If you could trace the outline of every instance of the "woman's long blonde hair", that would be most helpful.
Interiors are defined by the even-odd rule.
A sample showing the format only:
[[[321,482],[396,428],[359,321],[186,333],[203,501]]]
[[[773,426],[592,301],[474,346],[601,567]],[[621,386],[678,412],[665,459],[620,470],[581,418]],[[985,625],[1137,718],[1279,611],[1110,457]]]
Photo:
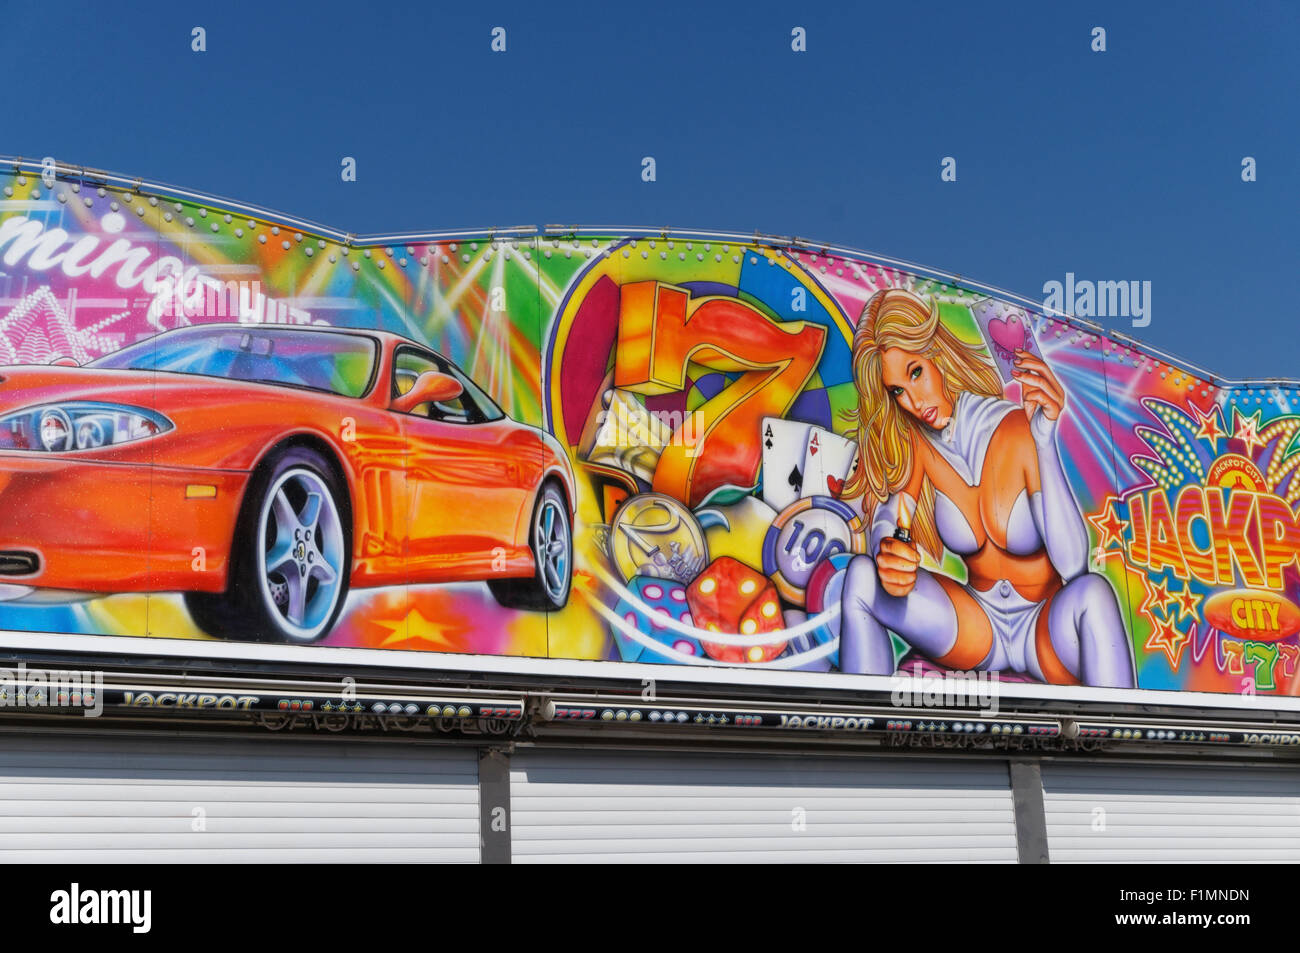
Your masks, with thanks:
[[[1003,397],[1002,383],[995,366],[980,348],[965,344],[940,322],[938,301],[927,301],[904,289],[889,289],[875,293],[867,303],[855,331],[852,355],[854,378],[858,394],[857,408],[848,415],[858,423],[849,436],[858,443],[860,459],[857,471],[846,484],[842,495],[850,500],[869,491],[879,504],[910,482],[914,460],[914,441],[918,424],[890,394],[883,381],[883,351],[898,347],[933,361],[940,374],[945,394],[955,407],[957,397],[963,390],[990,397]],[[911,525],[912,538],[936,560],[941,558],[943,549],[934,520],[934,489],[928,477],[923,479]]]

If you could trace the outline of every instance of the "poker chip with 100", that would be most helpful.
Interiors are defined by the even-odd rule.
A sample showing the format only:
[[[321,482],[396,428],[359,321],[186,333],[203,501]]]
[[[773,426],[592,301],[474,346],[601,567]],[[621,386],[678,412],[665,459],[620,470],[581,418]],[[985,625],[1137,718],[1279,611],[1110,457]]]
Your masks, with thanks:
[[[846,503],[828,496],[818,495],[799,499],[779,513],[767,532],[763,548],[763,572],[772,579],[783,600],[801,607],[806,605],[806,591],[813,572],[822,561],[837,553],[865,553],[867,543],[866,521]]]

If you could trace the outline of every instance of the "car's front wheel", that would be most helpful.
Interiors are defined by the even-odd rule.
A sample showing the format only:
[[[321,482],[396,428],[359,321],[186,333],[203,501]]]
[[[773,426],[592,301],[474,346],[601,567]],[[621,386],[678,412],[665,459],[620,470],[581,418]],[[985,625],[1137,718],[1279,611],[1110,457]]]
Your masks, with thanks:
[[[572,527],[567,504],[563,494],[554,484],[548,483],[543,488],[534,507],[530,529],[530,545],[536,568],[532,577],[518,579],[488,580],[489,588],[499,603],[509,608],[549,611],[560,609],[567,603],[572,577]]]
[[[218,594],[188,593],[185,600],[195,622],[209,634],[232,639],[313,643],[327,635],[342,609],[349,588],[351,557],[351,531],[346,506],[347,496],[329,464],[322,455],[308,448],[292,447],[280,452],[256,474],[249,486],[231,550],[230,580],[226,592]]]

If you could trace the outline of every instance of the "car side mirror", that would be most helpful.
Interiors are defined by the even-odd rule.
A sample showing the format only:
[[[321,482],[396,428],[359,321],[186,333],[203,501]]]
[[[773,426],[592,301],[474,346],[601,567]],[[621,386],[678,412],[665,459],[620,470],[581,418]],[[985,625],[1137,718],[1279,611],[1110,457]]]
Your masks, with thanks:
[[[463,392],[463,385],[452,376],[436,371],[427,371],[420,375],[407,393],[394,398],[390,405],[393,410],[402,413],[410,413],[421,404],[429,402],[442,402],[459,398]]]

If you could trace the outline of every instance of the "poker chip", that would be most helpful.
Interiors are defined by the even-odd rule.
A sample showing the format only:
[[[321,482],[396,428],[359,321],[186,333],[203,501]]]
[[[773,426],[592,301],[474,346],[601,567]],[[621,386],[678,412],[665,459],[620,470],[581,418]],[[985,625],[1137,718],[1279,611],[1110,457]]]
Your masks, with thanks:
[[[827,610],[834,603],[839,601],[843,584],[843,574],[853,557],[852,553],[835,553],[818,564],[811,574],[806,590],[806,603],[808,611],[813,614],[818,614]]]
[[[771,578],[782,598],[798,607],[806,605],[806,593],[814,570],[825,560],[837,554],[865,553],[867,541],[865,521],[847,504],[831,497],[818,495],[799,499],[782,511],[773,522],[766,535],[763,548],[763,571]]]
[[[811,616],[819,615],[840,603],[848,566],[854,557],[852,553],[835,553],[819,563],[812,573],[806,590],[807,614]],[[832,619],[790,641],[791,654],[798,655],[810,652],[818,647],[839,637],[841,616],[836,614]],[[826,668],[838,668],[840,651],[836,648],[825,659]]]

